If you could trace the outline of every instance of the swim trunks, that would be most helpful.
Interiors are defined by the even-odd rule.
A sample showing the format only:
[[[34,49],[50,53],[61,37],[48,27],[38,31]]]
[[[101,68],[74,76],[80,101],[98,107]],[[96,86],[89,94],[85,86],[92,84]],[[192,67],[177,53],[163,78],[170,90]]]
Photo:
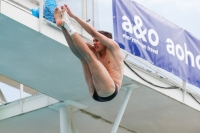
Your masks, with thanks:
[[[93,99],[99,102],[106,102],[112,100],[118,93],[118,88],[116,84],[115,85],[115,92],[111,95],[107,97],[100,97],[97,92],[95,88],[94,90]]]

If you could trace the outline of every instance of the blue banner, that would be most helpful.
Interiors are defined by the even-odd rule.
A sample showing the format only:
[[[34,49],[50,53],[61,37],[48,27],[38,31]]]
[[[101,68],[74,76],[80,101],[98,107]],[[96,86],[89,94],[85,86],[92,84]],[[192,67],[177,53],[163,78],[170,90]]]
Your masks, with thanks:
[[[131,0],[113,0],[113,13],[114,35],[115,41],[119,44],[121,48],[127,51],[136,56],[138,56],[144,59],[158,67],[162,68],[170,72],[179,77],[185,81],[190,83],[200,88],[200,40],[196,38],[189,33],[183,29],[170,22],[147,9]]]

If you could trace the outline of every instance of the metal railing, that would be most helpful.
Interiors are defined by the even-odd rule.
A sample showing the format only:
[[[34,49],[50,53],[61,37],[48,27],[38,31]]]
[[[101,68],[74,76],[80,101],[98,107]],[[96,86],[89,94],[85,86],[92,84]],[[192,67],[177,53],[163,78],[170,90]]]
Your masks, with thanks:
[[[174,86],[176,86],[183,90],[184,91],[183,96],[183,101],[185,101],[185,95],[187,92],[193,95],[198,100],[200,100],[200,94],[196,91],[187,85],[189,84],[179,78],[170,73],[165,71],[166,70],[162,70],[159,68],[140,58],[131,54],[124,50],[122,50],[125,55],[124,59],[126,62],[127,60],[129,64],[135,67],[137,67],[141,69],[151,75],[158,78],[163,81]],[[133,61],[131,60],[134,60],[138,62],[136,63]],[[132,59],[127,59],[130,57]]]
[[[19,100],[23,100],[24,98],[38,94],[39,94],[39,92],[31,88],[26,86],[11,79],[3,76],[4,75],[0,75],[0,103],[3,104],[9,103],[13,101]]]
[[[185,93],[188,93],[186,92],[193,94],[196,98],[200,100],[200,94],[197,92],[195,90],[182,80],[179,78],[157,67],[142,59],[138,57],[131,54],[124,50],[122,50],[125,56],[125,59],[123,60],[128,61],[129,64],[135,67],[137,67],[151,75],[156,77],[163,81],[168,83],[174,86],[176,86],[180,88],[184,91],[183,100],[184,102]],[[39,31],[41,31],[43,21],[53,26],[58,28],[54,23],[44,19],[43,16],[43,7],[44,1],[42,0],[37,0],[39,3],[39,5],[41,12],[40,11]],[[82,17],[88,19],[87,14],[87,0],[82,0],[83,1],[82,5],[83,4],[82,8],[86,9],[86,13],[85,17],[82,13]],[[28,11],[22,7],[21,8],[18,4],[17,7],[24,11],[31,13]],[[7,0],[3,0],[4,1],[6,1],[12,4],[12,5],[15,3],[11,3],[13,2]],[[76,22],[72,21],[74,24],[78,24]],[[1,11],[1,5],[0,7],[0,13]],[[0,1],[0,5],[1,3],[2,0],[1,0]],[[92,15],[94,18],[94,13]],[[93,11],[94,11],[93,7],[92,10]],[[86,38],[85,38],[86,40],[88,39]],[[94,19],[93,17],[92,19]]]

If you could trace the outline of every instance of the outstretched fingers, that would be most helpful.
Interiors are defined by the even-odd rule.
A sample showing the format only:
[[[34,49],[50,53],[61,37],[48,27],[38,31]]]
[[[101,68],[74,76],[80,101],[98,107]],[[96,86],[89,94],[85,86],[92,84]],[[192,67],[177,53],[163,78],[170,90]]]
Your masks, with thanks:
[[[65,6],[61,6],[61,7],[62,19],[64,15],[66,12],[67,14],[67,10]]]
[[[75,16],[70,9],[68,5],[64,4],[64,6],[66,10],[69,15],[69,16],[73,18]]]

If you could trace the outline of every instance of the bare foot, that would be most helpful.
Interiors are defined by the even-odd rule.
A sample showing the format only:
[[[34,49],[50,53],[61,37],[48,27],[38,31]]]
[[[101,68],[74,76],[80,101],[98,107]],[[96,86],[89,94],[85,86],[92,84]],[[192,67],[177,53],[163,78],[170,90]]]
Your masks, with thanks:
[[[66,20],[64,21],[68,23],[66,24],[70,24],[70,21],[69,16],[67,12],[67,10],[65,6],[61,6],[61,9],[62,19]]]
[[[60,27],[61,26],[63,25],[62,16],[62,15],[60,10],[57,6],[54,12],[54,16],[56,23],[56,25]]]

